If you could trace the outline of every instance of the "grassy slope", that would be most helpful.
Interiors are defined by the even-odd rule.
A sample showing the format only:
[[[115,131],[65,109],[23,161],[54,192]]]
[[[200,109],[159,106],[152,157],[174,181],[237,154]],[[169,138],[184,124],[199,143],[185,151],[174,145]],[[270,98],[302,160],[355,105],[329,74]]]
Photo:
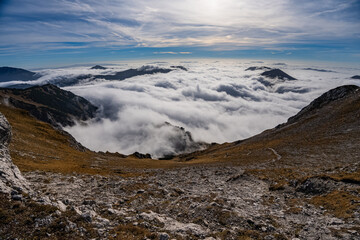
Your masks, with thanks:
[[[268,130],[258,135],[241,142],[228,143],[212,146],[207,150],[182,156],[170,161],[163,161],[125,157],[119,154],[97,153],[90,151],[81,152],[71,147],[69,137],[52,128],[49,124],[38,121],[30,116],[24,111],[0,105],[0,111],[6,116],[13,128],[13,139],[10,146],[12,158],[22,171],[42,170],[69,173],[73,172],[95,174],[122,174],[124,168],[155,168],[184,166],[194,164],[229,164],[240,165],[257,171],[276,176],[283,175],[298,177],[309,171],[315,173],[318,169],[321,173],[326,168],[342,167],[356,163],[360,159],[358,147],[358,136],[360,136],[360,94],[359,92],[347,98],[339,100],[317,111],[313,115],[298,122],[281,128]],[[359,172],[354,172],[352,177],[360,181]],[[281,159],[277,159],[277,154],[281,155]]]
[[[360,128],[360,91],[346,98],[338,100],[316,111],[311,115],[293,124],[287,125],[277,129],[267,130],[260,134],[241,142],[228,143],[212,146],[206,150],[178,157],[178,160],[183,161],[187,160],[203,162],[224,162],[242,166],[253,169],[250,171],[264,174],[268,177],[277,179],[288,176],[294,178],[305,177],[309,174],[323,174],[329,172],[335,172],[331,176],[337,179],[351,178],[356,181],[360,181],[360,170],[357,165],[357,170],[353,171],[336,171],[336,169],[345,169],[358,163],[360,158],[359,144]],[[277,154],[281,156],[279,160]]]
[[[41,122],[28,115],[25,111],[9,107],[4,105],[0,105],[0,111],[6,116],[12,127],[13,137],[10,146],[10,150],[13,161],[19,167],[21,171],[32,171],[36,170],[45,171],[50,171],[64,173],[70,173],[74,172],[78,173],[95,174],[111,174],[122,175],[126,174],[129,168],[148,168],[171,167],[185,165],[187,164],[170,161],[162,161],[146,159],[139,159],[132,157],[125,157],[120,154],[102,153],[98,153],[90,151],[81,152],[72,147],[70,141],[69,137],[56,130],[46,123]]]
[[[165,168],[187,166],[197,164],[213,164],[220,167],[226,165],[240,165],[247,169],[247,173],[256,175],[270,183],[270,190],[281,190],[293,180],[302,181],[309,177],[318,176],[324,177],[338,181],[360,183],[359,153],[360,119],[360,92],[350,97],[337,101],[317,111],[311,116],[296,123],[277,129],[268,130],[245,141],[215,145],[206,150],[182,156],[170,161],[164,161],[144,159],[137,159],[133,157],[125,157],[119,154],[97,153],[90,151],[81,152],[72,147],[68,136],[60,133],[48,124],[36,120],[24,111],[0,105],[0,110],[6,117],[12,126],[13,130],[13,137],[10,147],[11,155],[15,164],[19,166],[21,171],[32,171],[36,170],[66,173],[75,173],[132,176],[142,173],[131,169],[152,168]],[[344,218],[350,217],[359,206],[359,197],[352,192],[339,189],[323,195],[315,196],[309,199],[291,199],[301,202],[308,202],[316,206],[323,206],[333,215]],[[296,203],[293,209],[300,209]],[[277,154],[282,155],[279,160]]]

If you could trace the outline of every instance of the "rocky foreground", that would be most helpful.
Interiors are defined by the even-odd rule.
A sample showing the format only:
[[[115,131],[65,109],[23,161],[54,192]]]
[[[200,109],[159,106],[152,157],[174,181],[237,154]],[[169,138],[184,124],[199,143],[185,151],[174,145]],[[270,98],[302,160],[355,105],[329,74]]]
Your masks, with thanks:
[[[358,185],[319,178],[311,178],[281,189],[272,189],[268,183],[255,177],[238,167],[188,167],[179,169],[165,170],[139,171],[140,176],[127,178],[84,175],[64,175],[52,173],[30,172],[25,175],[36,192],[36,202],[55,205],[62,211],[73,211],[83,220],[87,222],[92,231],[85,229],[71,221],[64,222],[66,232],[74,231],[80,236],[87,237],[90,231],[95,238],[123,238],[130,231],[134,238],[141,239],[149,238],[154,239],[236,239],[243,237],[258,239],[355,239],[359,237],[360,216],[359,212],[344,212],[338,216],[329,213],[325,207],[315,201],[314,197],[329,193],[335,189],[344,194],[358,191]],[[57,217],[50,215],[37,220],[43,228],[51,224]]]

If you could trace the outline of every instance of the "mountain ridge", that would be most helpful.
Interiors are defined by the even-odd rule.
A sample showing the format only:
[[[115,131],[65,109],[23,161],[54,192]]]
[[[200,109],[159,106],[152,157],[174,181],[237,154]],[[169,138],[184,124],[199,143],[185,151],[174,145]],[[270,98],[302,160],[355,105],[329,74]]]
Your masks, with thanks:
[[[37,74],[37,73],[26,70],[20,68],[6,67],[0,67],[0,82],[15,81],[15,80],[22,81],[26,81],[35,80],[39,78],[41,76]]]
[[[213,144],[205,150],[178,156],[171,160],[159,161],[137,153],[133,156],[89,151],[80,151],[71,146],[67,136],[47,124],[29,116],[24,110],[16,109],[0,104],[0,110],[8,119],[13,128],[14,137],[10,145],[11,156],[29,182],[35,193],[29,197],[16,197],[10,201],[0,195],[2,220],[8,220],[7,225],[0,225],[0,231],[8,238],[23,236],[43,238],[50,237],[91,238],[113,236],[121,239],[125,236],[130,239],[155,238],[165,239],[174,238],[185,239],[214,237],[235,239],[239,237],[249,239],[311,239],[321,237],[328,239],[357,239],[359,222],[360,198],[359,192],[360,174],[358,139],[360,132],[360,92],[357,87],[343,86],[324,94],[308,105],[313,107],[294,122],[269,130],[247,139],[231,143]],[[14,227],[27,231],[23,235],[13,232]],[[18,220],[19,213],[22,219],[31,219],[26,221]],[[39,222],[43,223],[39,231],[32,231],[39,228]],[[20,212],[16,210],[20,200]],[[334,231],[334,227],[345,230]]]
[[[97,107],[93,105],[87,100],[68,91],[63,90],[56,86],[51,84],[47,84],[40,86],[36,86],[24,89],[16,89],[0,88],[0,97],[2,102],[6,104],[29,111],[32,115],[38,119],[49,123],[55,127],[70,126],[75,125],[75,120],[80,121],[85,121],[95,117],[97,109]]]

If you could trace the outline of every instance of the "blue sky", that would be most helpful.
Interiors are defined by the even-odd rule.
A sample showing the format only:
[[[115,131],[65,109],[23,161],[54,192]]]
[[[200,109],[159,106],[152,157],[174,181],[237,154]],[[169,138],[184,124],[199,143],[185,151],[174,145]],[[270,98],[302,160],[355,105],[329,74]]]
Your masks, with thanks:
[[[226,58],[235,58],[309,60],[347,62],[360,62],[360,0],[304,0],[300,1],[290,0],[241,0],[184,0],[180,1],[150,0],[88,0],[80,1],[54,0],[50,1],[36,0],[0,0],[0,66],[37,67],[58,66],[94,62],[114,61],[132,59],[197,58],[217,57]]]

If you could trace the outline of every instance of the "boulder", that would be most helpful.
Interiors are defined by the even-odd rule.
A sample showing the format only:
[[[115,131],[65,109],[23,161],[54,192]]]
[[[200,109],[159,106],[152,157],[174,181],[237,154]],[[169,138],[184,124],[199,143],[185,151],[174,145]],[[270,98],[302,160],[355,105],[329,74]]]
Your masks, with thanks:
[[[11,127],[4,115],[0,113],[0,192],[10,194],[11,192],[15,192],[19,193],[19,194],[12,194],[15,195],[20,196],[20,193],[21,192],[29,192],[30,188],[29,189],[29,184],[25,178],[22,175],[20,171],[16,165],[12,162],[9,151],[8,146],[11,140],[12,133],[11,132]]]

